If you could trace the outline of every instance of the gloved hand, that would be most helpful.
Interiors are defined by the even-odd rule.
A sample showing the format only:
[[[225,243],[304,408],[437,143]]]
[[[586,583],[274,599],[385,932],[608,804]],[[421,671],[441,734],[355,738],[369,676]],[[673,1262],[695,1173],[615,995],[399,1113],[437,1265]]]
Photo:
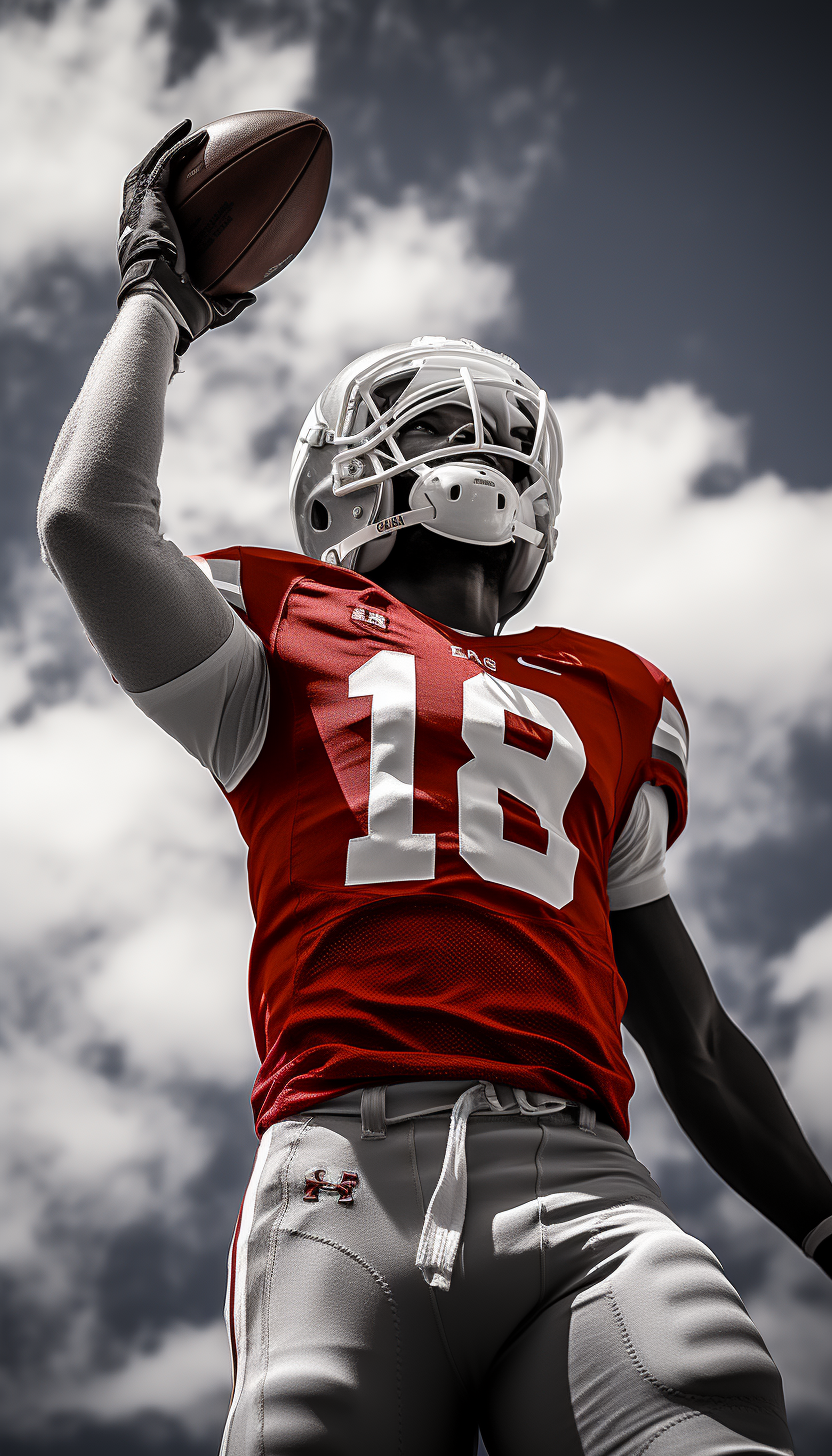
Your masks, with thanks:
[[[207,135],[204,129],[190,135],[191,121],[186,119],[171,130],[128,175],[124,182],[123,205],[119,229],[118,258],[121,275],[118,305],[135,292],[147,292],[159,298],[176,322],[179,332],[176,354],[181,356],[193,340],[208,330],[231,321],[256,300],[255,293],[210,298],[196,289],[188,277],[182,239],[165,196],[165,188],[169,180],[171,160],[175,157],[185,159],[199,149]]]

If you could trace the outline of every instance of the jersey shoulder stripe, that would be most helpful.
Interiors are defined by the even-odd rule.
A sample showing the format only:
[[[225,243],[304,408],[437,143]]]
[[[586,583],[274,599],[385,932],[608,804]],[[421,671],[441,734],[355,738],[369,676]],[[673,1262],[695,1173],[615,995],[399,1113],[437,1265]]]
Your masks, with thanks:
[[[653,757],[669,763],[678,769],[687,784],[688,735],[687,728],[681,714],[667,697],[663,697],[660,716],[652,741]]]
[[[193,556],[193,560],[210,578],[215,587],[230,605],[245,613],[246,606],[241,583],[241,561],[235,557],[211,556]]]

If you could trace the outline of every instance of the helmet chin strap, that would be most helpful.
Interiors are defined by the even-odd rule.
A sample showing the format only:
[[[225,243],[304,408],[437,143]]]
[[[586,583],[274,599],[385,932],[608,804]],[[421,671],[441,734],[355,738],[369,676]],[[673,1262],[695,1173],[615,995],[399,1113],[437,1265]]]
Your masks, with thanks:
[[[383,536],[420,524],[451,541],[465,542],[470,545],[500,546],[519,538],[541,549],[545,544],[545,534],[521,519],[521,498],[515,485],[499,470],[483,462],[469,459],[452,461],[430,467],[421,464],[415,467],[417,480],[410,493],[410,509],[374,522],[326,549],[322,559],[338,566],[353,551]]]
[[[403,512],[384,518],[353,533],[323,553],[322,560],[329,564],[338,565],[354,550],[381,536],[385,536],[395,533],[400,529],[435,519],[436,511],[433,506],[429,505],[420,508]]]
[[[379,537],[397,533],[401,529],[421,523],[426,523],[436,518],[436,510],[431,505],[387,517],[352,534],[323,553],[322,559],[326,564],[339,565],[354,550]],[[545,539],[543,532],[529,527],[521,521],[515,521],[512,526],[512,538],[520,538],[537,547],[541,547]],[[446,539],[457,539],[442,532]]]

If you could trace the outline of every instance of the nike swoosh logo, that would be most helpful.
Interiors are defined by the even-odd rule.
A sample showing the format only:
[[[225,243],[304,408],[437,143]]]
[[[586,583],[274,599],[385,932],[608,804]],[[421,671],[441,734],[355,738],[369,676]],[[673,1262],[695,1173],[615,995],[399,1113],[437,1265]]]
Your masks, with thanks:
[[[556,669],[542,666],[540,663],[531,663],[521,656],[517,658],[519,663],[535,670],[545,671],[554,675],[562,675],[560,671]]]

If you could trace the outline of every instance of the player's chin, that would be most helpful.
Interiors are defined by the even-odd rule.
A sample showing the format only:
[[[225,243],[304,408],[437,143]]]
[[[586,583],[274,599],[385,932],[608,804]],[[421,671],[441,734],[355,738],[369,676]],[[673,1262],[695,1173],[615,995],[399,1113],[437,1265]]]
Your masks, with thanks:
[[[508,569],[515,547],[514,542],[492,545],[459,541],[430,531],[419,524],[398,533],[389,557],[377,568],[362,573],[374,580],[387,575],[391,567],[398,573],[406,573],[416,579],[430,575],[468,571],[476,565],[481,569],[485,586],[498,592]]]

